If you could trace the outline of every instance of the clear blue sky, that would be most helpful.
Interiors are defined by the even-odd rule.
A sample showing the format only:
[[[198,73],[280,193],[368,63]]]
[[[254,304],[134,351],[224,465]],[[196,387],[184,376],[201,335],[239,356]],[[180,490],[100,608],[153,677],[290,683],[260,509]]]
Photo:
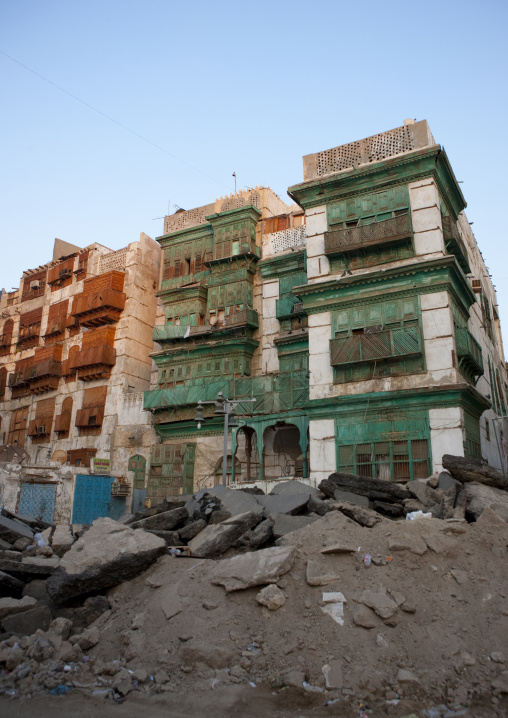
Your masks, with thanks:
[[[166,150],[170,155],[145,142],[0,54],[1,109],[1,240],[0,287],[18,286],[22,271],[50,260],[55,236],[83,247],[95,240],[115,249],[137,239],[141,230],[154,237],[162,233],[162,217],[174,204],[187,209],[213,201],[233,188],[232,172],[236,170],[239,187],[267,184],[285,198],[287,187],[302,180],[302,156],[399,126],[406,117],[428,120],[436,140],[446,149],[468,204],[467,214],[497,287],[506,336],[508,340],[508,279],[505,207],[507,89],[508,5],[505,0],[374,1],[252,2],[145,0],[0,0],[0,50]]]

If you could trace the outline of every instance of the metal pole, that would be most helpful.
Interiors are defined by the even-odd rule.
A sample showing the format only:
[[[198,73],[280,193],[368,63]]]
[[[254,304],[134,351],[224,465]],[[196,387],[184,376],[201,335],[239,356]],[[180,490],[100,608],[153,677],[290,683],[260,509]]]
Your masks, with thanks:
[[[228,422],[229,407],[229,403],[226,399],[224,402],[225,415],[224,416],[224,437],[223,460],[223,481],[222,479],[223,486],[227,486],[227,461],[228,439],[228,431],[229,427]]]

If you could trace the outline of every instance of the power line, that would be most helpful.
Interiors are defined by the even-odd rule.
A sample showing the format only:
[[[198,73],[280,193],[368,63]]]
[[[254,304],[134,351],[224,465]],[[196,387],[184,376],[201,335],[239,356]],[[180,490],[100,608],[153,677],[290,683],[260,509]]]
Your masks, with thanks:
[[[123,124],[80,98],[16,59],[0,49],[0,53],[12,61],[30,72],[80,103],[140,139],[168,155],[211,180],[220,184],[230,190],[233,189],[221,181],[213,177],[170,152],[166,149],[148,139],[136,131]]]

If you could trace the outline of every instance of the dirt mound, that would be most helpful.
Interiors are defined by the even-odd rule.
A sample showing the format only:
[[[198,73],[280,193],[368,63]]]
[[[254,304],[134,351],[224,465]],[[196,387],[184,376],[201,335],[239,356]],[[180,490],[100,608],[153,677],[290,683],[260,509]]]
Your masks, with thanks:
[[[89,651],[95,683],[106,689],[123,674],[138,681],[137,687],[144,693],[208,691],[235,683],[269,685],[274,692],[285,690],[308,692],[318,702],[336,701],[333,705],[375,706],[398,713],[398,700],[415,699],[419,706],[468,705],[487,696],[497,703],[508,689],[505,658],[508,642],[508,580],[502,569],[508,540],[508,525],[487,509],[479,521],[471,525],[461,521],[428,519],[395,522],[384,520],[368,530],[335,511],[309,526],[285,536],[277,543],[298,548],[294,564],[276,583],[285,595],[285,604],[272,612],[256,601],[260,587],[228,593],[211,582],[220,561],[162,557],[144,574],[111,590],[108,595],[113,610],[100,619],[100,641]],[[343,594],[343,626],[324,610],[327,594]],[[324,554],[321,550],[343,543],[346,550]],[[368,569],[363,559],[368,552],[373,560]]]

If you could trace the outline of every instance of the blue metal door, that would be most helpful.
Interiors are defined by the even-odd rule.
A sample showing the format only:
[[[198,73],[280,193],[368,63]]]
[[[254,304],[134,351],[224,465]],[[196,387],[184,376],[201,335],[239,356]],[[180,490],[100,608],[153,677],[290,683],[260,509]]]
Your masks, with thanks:
[[[110,476],[82,475],[76,475],[72,516],[72,523],[92,523],[94,519],[101,517],[106,517],[111,516],[112,505],[111,488],[114,478]]]
[[[56,485],[52,484],[32,483],[25,483],[22,485],[18,513],[21,515],[30,516],[38,520],[44,521],[48,523],[53,523],[56,489]]]

